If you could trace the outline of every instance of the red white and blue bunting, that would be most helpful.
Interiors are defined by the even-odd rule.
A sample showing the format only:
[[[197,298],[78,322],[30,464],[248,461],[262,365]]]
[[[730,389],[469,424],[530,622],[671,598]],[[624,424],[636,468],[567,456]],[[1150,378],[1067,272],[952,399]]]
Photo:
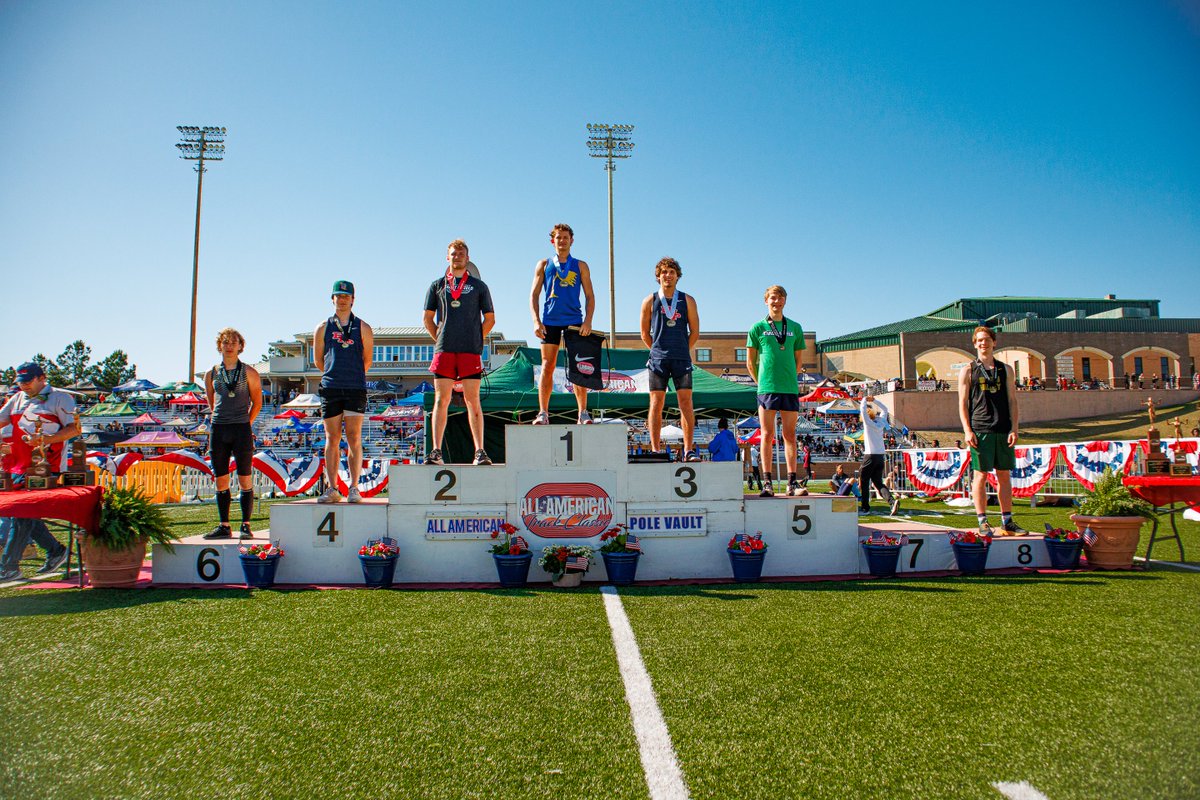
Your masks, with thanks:
[[[1051,478],[1059,450],[1058,445],[1034,445],[1015,447],[1015,467],[1011,472],[1012,492],[1014,497],[1030,497],[1037,493]],[[999,487],[994,473],[987,473],[987,482],[993,489]]]
[[[284,461],[276,456],[269,449],[255,454],[253,458],[253,466],[269,478],[285,496],[294,496],[305,492],[312,488],[320,477],[324,468],[324,459],[317,456],[308,456]]]
[[[1129,469],[1134,443],[1127,441],[1094,441],[1085,443],[1068,443],[1061,445],[1063,457],[1070,473],[1087,489],[1092,489],[1107,467],[1118,473],[1127,473]]]
[[[371,459],[364,460],[358,483],[359,493],[365,498],[371,497],[379,493],[388,485],[388,468],[390,464],[399,463],[399,459]],[[344,495],[348,494],[350,477],[348,463],[344,457],[339,463],[338,476],[338,490]]]
[[[965,450],[943,449],[931,450],[907,450],[903,451],[908,479],[911,484],[920,491],[933,495],[945,491],[959,482],[969,465],[969,451]]]
[[[197,452],[192,450],[183,449],[165,453],[161,455],[146,458],[145,460],[151,462],[163,462],[177,465],[197,470],[211,477],[214,473],[209,460]]]

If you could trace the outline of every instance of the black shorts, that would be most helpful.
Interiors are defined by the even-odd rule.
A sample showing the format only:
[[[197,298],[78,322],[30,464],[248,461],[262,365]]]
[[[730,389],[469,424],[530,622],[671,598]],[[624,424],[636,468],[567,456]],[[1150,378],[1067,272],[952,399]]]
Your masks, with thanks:
[[[545,337],[540,341],[544,344],[556,346],[560,346],[562,342],[562,335],[567,327],[578,327],[582,323],[575,323],[572,325],[565,325],[561,326],[551,325],[544,325],[545,331]]]
[[[799,411],[799,396],[795,394],[765,393],[757,394],[757,402],[760,409],[775,411]]]
[[[328,419],[345,414],[349,416],[364,415],[366,411],[367,401],[367,393],[365,389],[347,389],[330,387],[318,389],[322,401],[321,410],[323,419]]]
[[[210,452],[213,471],[216,478],[229,474],[230,457],[234,457],[238,476],[251,476],[254,450],[254,439],[250,422],[244,423],[215,423],[211,426],[210,437]]]
[[[669,381],[673,381],[675,390],[691,390],[693,383],[693,366],[690,359],[662,359],[652,360],[647,363],[649,392],[666,391]]]

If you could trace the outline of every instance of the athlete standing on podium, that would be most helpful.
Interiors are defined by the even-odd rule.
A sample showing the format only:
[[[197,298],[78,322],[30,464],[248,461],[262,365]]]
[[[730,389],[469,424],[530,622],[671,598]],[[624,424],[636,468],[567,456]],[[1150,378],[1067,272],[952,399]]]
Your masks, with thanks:
[[[660,260],[655,266],[655,276],[661,288],[644,300],[641,310],[641,340],[651,350],[647,365],[649,373],[649,406],[647,422],[652,452],[660,452],[663,409],[668,382],[673,382],[677,397],[683,432],[683,461],[696,462],[702,460],[694,447],[695,418],[692,397],[693,366],[690,352],[700,336],[697,306],[693,298],[678,290],[677,283],[681,275],[680,265],[675,259],[667,257]]]
[[[216,495],[219,523],[210,533],[204,535],[204,539],[227,539],[232,537],[230,522],[231,498],[229,468],[231,456],[235,462],[240,490],[239,503],[241,514],[240,539],[252,538],[250,521],[253,507],[252,461],[255,447],[253,425],[263,405],[260,375],[253,367],[242,362],[240,356],[245,346],[244,337],[235,328],[223,328],[217,335],[216,344],[223,360],[204,375],[206,396],[210,414],[210,454],[217,491]]]
[[[574,232],[569,225],[560,222],[551,229],[550,238],[556,252],[552,258],[540,260],[536,266],[530,301],[530,308],[536,334],[541,341],[542,371],[538,387],[539,411],[532,424],[538,425],[549,424],[548,408],[553,386],[553,376],[565,328],[579,325],[581,337],[590,336],[595,303],[588,264],[570,255]],[[573,384],[578,410],[578,424],[588,424],[592,422],[587,406],[587,388]],[[545,291],[544,303],[539,304],[539,296]],[[580,299],[581,290],[584,296],[585,303],[581,308]],[[568,347],[568,359],[573,356]]]
[[[760,426],[764,483],[760,497],[773,497],[773,456],[776,413],[782,418],[782,433],[787,471],[788,496],[809,494],[797,481],[797,444],[795,432],[799,408],[799,366],[796,352],[805,348],[804,333],[799,324],[782,315],[788,294],[782,286],[774,285],[765,290],[764,298],[768,312],[766,318],[753,325],[747,335],[747,370],[757,384],[757,397]]]
[[[444,463],[441,450],[455,382],[460,380],[475,450],[473,465],[489,465],[493,463],[484,449],[484,424],[480,398],[480,383],[483,372],[481,356],[486,337],[495,325],[494,309],[488,285],[468,273],[468,247],[463,240],[455,240],[447,246],[447,273],[432,283],[426,295],[423,320],[424,326],[436,343],[433,361],[429,369],[434,374],[435,394],[432,425],[433,448],[425,459],[427,464],[439,465]]]
[[[361,432],[367,401],[366,376],[373,359],[373,332],[372,327],[351,313],[355,298],[353,283],[340,279],[333,284],[332,297],[335,313],[314,330],[314,362],[324,370],[320,386],[321,406],[326,439],[324,452],[328,489],[318,499],[318,503],[337,503],[343,498],[337,488],[337,472],[343,423],[347,442],[350,483],[347,502],[358,503],[362,500],[358,485],[362,462]]]

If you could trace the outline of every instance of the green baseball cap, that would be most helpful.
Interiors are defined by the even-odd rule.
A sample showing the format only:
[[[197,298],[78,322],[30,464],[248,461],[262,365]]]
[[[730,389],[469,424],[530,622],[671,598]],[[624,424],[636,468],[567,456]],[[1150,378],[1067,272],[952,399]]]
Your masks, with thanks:
[[[347,295],[354,296],[355,292],[353,283],[345,280],[339,280],[334,282],[332,290],[332,295]]]

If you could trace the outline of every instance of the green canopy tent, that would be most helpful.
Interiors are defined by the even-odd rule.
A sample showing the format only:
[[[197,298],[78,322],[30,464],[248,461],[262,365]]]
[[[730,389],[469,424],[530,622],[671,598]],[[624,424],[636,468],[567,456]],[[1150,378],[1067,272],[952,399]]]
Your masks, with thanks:
[[[105,402],[96,404],[86,411],[82,412],[81,416],[136,416],[140,413],[135,409],[126,401],[118,402]]]
[[[481,404],[485,419],[485,448],[494,461],[504,461],[504,426],[508,424],[530,424],[538,410],[537,386],[534,380],[535,370],[541,363],[540,350],[520,347],[510,360],[481,380]],[[645,419],[649,404],[644,375],[649,350],[605,349],[601,358],[607,391],[589,391],[588,408],[592,413],[603,412],[606,417]],[[697,418],[740,417],[758,410],[755,386],[733,383],[697,367],[693,376],[693,403]],[[457,395],[451,405],[442,449],[446,461],[454,463],[470,463],[474,450],[465,408]],[[552,424],[575,423],[577,410],[574,394],[567,392],[552,392],[549,407]],[[671,391],[666,394],[665,409],[677,409],[676,393]],[[426,393],[423,404],[428,415],[434,407],[434,393]],[[566,368],[566,348],[559,351],[557,366]],[[426,449],[431,449],[432,426],[426,426]]]

